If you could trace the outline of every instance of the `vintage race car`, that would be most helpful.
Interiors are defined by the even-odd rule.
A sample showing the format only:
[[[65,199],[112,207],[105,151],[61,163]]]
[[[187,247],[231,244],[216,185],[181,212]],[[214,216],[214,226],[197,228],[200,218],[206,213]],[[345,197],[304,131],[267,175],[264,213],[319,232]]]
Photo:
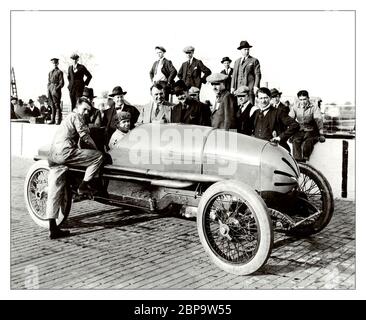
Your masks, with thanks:
[[[197,226],[200,240],[205,250],[217,266],[228,272],[241,275],[251,274],[259,269],[265,264],[271,253],[274,231],[291,235],[306,236],[319,232],[328,224],[333,214],[334,204],[331,188],[324,176],[310,165],[296,162],[286,150],[276,144],[230,131],[219,130],[204,126],[173,124],[143,124],[128,133],[110,152],[113,162],[102,169],[103,184],[110,196],[94,197],[95,201],[121,206],[127,206],[164,214],[169,211],[187,212],[196,214]],[[26,177],[24,191],[29,214],[37,224],[44,227],[48,226],[45,214],[47,195],[47,177],[49,169],[47,158],[48,148],[41,148]],[[66,186],[57,223],[61,224],[68,217],[75,192],[84,174],[85,168],[79,167],[66,168]]]

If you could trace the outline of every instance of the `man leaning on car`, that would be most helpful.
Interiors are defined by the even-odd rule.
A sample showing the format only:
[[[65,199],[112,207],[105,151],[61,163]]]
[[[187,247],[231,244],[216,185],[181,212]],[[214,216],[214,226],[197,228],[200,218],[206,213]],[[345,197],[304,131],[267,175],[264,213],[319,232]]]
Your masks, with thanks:
[[[48,180],[49,189],[46,210],[46,215],[49,222],[49,235],[50,239],[54,239],[67,236],[69,235],[69,231],[60,229],[57,225],[56,222],[61,204],[61,195],[64,191],[65,183],[64,173],[69,165],[80,166],[85,166],[86,170],[83,180],[78,189],[78,194],[94,194],[97,190],[91,185],[91,181],[98,175],[99,169],[103,161],[103,154],[97,148],[94,142],[90,136],[89,129],[84,119],[92,107],[91,102],[85,96],[77,99],[75,111],[70,113],[62,122],[55,134],[49,153],[48,158],[50,169]],[[78,146],[79,138],[88,149],[80,149]]]

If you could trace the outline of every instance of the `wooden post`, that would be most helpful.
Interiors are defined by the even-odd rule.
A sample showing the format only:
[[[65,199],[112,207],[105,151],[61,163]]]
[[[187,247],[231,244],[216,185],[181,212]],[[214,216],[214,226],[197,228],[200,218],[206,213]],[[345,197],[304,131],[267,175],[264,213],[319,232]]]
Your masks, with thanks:
[[[342,142],[342,181],[341,194],[342,198],[346,198],[347,196],[347,190],[348,170],[348,141],[344,140]]]

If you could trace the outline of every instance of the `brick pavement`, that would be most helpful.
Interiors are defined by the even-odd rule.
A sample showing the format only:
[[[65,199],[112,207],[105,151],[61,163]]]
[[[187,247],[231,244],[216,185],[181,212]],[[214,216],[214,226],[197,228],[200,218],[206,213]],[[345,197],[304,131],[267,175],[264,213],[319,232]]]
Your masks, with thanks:
[[[51,241],[47,237],[47,231],[35,225],[26,211],[23,195],[23,185],[25,173],[32,162],[14,158],[12,162],[11,201],[11,289],[33,288],[48,289],[355,289],[355,202],[336,200],[334,217],[328,227],[320,233],[306,239],[286,237],[276,234],[274,248],[268,262],[261,270],[250,276],[235,276],[220,270],[211,262],[200,244],[195,221],[172,217],[162,217],[157,215],[131,211],[87,201],[74,204],[67,224],[73,235],[69,238]]]

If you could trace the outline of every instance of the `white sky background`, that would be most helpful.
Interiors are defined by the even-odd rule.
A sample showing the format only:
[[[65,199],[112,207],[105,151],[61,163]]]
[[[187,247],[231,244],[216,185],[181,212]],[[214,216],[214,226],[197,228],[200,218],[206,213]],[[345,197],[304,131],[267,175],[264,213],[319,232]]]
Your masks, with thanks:
[[[106,90],[110,92],[114,86],[120,85],[128,92],[126,98],[133,104],[143,104],[149,101],[149,90],[150,84],[149,71],[156,58],[154,47],[162,44],[167,50],[166,57],[171,60],[178,70],[186,58],[181,48],[191,44],[196,48],[195,57],[202,60],[213,72],[219,72],[224,68],[220,62],[223,56],[228,56],[234,61],[241,56],[237,48],[241,40],[246,40],[252,45],[251,54],[260,60],[262,73],[262,86],[267,82],[270,88],[277,87],[283,92],[283,96],[295,96],[300,89],[308,89],[311,96],[320,96],[325,103],[336,102],[341,104],[347,101],[355,103],[355,12],[337,11],[218,11],[183,11],[157,11],[106,11],[82,11],[13,11],[11,17],[11,63],[15,70],[19,97],[26,101],[31,97],[34,101],[41,94],[46,94],[47,76],[51,68],[50,57],[70,57],[72,52],[90,53],[94,55],[93,65],[86,65],[93,75],[90,85],[97,95]],[[69,104],[69,95],[65,73],[65,85],[63,89],[64,104]],[[214,98],[209,84],[203,87],[203,97]],[[60,68],[67,71],[67,65],[60,62]]]
[[[363,199],[365,168],[362,163],[366,157],[363,152],[366,126],[362,126],[366,103],[364,94],[366,62],[365,38],[366,22],[366,7],[359,0],[309,0],[304,2],[285,0],[255,2],[242,0],[214,0],[208,1],[186,0],[182,2],[137,0],[126,2],[116,0],[88,1],[64,0],[58,3],[45,0],[3,0],[0,5],[0,29],[2,49],[0,53],[1,80],[0,93],[1,109],[0,125],[5,154],[1,159],[3,183],[1,187],[0,242],[1,259],[0,266],[0,298],[6,299],[209,299],[366,299],[365,253],[362,249],[366,241],[365,224],[365,205]],[[8,169],[11,163],[10,148],[9,95],[9,67],[14,66],[20,95],[25,101],[46,92],[47,75],[51,67],[49,59],[56,55],[69,56],[74,50],[93,53],[98,66],[92,71],[94,76],[90,85],[99,93],[120,84],[127,92],[127,99],[133,103],[142,103],[149,99],[149,71],[156,58],[153,47],[158,44],[165,46],[168,51],[166,55],[178,69],[185,57],[181,49],[188,44],[196,47],[196,57],[203,60],[214,72],[221,71],[221,57],[228,55],[233,60],[239,57],[238,45],[241,40],[248,40],[253,46],[251,53],[261,61],[263,81],[268,81],[270,87],[278,85],[285,95],[295,95],[298,90],[305,88],[314,96],[321,96],[324,102],[355,102],[355,90],[357,86],[357,113],[356,170],[356,211],[357,247],[356,290],[215,290],[175,291],[137,290],[91,291],[85,290],[41,291],[10,290],[10,173]],[[125,9],[204,9],[289,10],[357,10],[357,68],[355,68],[354,13],[334,11],[260,12],[202,12],[198,13],[176,12],[157,13],[153,12],[115,12],[95,13],[69,12],[12,12],[12,47],[10,52],[10,10],[63,9],[83,10],[87,8],[95,10]],[[68,90],[64,88],[63,99],[68,102]],[[212,92],[209,86],[203,91],[207,94]],[[154,17],[154,22],[150,23],[146,17]]]

